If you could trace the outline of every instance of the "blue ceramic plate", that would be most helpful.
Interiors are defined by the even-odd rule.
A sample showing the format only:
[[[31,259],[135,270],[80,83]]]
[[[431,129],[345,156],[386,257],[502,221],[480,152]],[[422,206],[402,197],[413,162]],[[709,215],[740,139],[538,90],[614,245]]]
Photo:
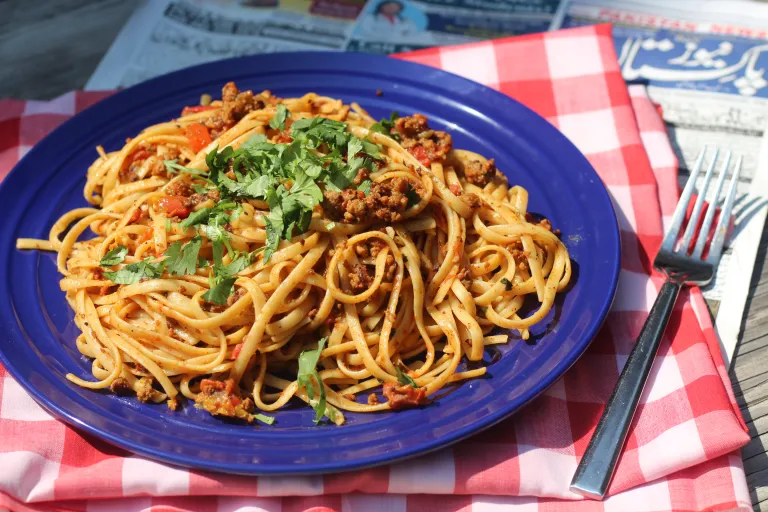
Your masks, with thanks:
[[[532,111],[504,95],[454,75],[419,65],[372,55],[315,52],[256,56],[207,64],[166,75],[118,93],[71,119],[34,147],[3,182],[0,193],[3,212],[0,233],[0,268],[3,274],[0,293],[0,359],[17,381],[50,412],[79,428],[136,453],[178,465],[245,474],[294,474],[347,470],[381,464],[430,451],[469,436],[515,412],[558,379],[584,351],[605,319],[616,289],[620,255],[618,223],[607,192],[591,165],[563,135]],[[135,399],[81,389],[64,379],[68,372],[91,379],[90,362],[76,350],[73,314],[59,288],[54,254],[14,249],[17,236],[46,238],[50,226],[63,212],[85,204],[82,193],[86,170],[97,156],[95,145],[102,144],[108,152],[116,149],[146,126],[176,117],[184,106],[195,104],[203,92],[218,96],[224,83],[233,79],[240,88],[268,89],[281,96],[299,96],[309,91],[359,103],[378,119],[396,110],[403,114],[424,113],[434,127],[451,133],[455,146],[493,157],[512,183],[524,186],[530,192],[530,210],[547,216],[560,231],[574,261],[573,285],[557,302],[554,314],[532,330],[532,343],[513,338],[510,344],[487,354],[488,376],[452,388],[429,406],[394,413],[348,414],[345,426],[313,425],[311,408],[298,404],[277,413],[273,427],[228,424],[188,405],[176,413],[164,406],[141,404]]]

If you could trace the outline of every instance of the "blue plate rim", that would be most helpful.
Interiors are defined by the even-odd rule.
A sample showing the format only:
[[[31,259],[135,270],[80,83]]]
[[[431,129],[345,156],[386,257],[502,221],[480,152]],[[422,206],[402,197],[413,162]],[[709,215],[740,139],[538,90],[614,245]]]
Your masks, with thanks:
[[[407,61],[381,56],[357,53],[317,52],[287,52],[278,55],[289,60],[301,60],[305,58],[365,58],[369,68],[378,69],[376,64],[390,65],[394,62],[415,74],[428,72],[434,75],[447,75],[453,81],[492,96],[495,101],[506,102],[551,127],[551,136],[560,139],[559,143],[570,146],[572,153],[582,160],[581,165],[593,173],[602,195],[599,199],[608,204],[611,215],[608,224],[612,229],[605,233],[616,257],[607,269],[610,285],[598,307],[597,321],[593,322],[580,341],[569,354],[553,367],[546,377],[512,403],[484,416],[473,423],[430,441],[392,453],[360,458],[353,461],[318,463],[298,469],[296,464],[272,465],[266,468],[251,464],[237,464],[207,460],[203,466],[195,459],[164,450],[147,447],[125,439],[93,425],[71,413],[65,405],[54,402],[22,376],[0,345],[0,360],[10,374],[43,408],[72,425],[128,451],[157,460],[185,467],[249,475],[304,475],[361,469],[399,461],[436,450],[464,439],[494,425],[516,412],[550,387],[579,359],[603,325],[616,294],[621,263],[621,244],[619,224],[608,190],[585,156],[561,133],[538,114],[516,100],[499,92],[455,74]],[[90,106],[63,123],[33,147],[22,158],[0,184],[0,197],[9,191],[17,169],[25,166],[28,161],[36,159],[45,146],[45,141],[54,139],[86,117],[91,116],[145,90],[171,83],[175,80],[197,73],[203,75],[206,68],[230,64],[234,70],[250,62],[268,59],[276,54],[264,54],[223,60],[190,67],[154,78],[118,92]],[[0,269],[7,263],[6,251],[0,251]]]

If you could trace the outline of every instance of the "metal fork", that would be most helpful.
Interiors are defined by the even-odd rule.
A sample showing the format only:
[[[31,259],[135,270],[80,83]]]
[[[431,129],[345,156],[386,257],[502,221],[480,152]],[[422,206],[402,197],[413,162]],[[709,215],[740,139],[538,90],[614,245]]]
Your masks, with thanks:
[[[681,241],[678,243],[679,234],[707,151],[706,146],[698,158],[675,210],[669,230],[665,236],[661,248],[654,261],[654,267],[663,273],[666,279],[634,346],[570,485],[571,491],[592,499],[601,499],[605,496],[659,345],[680,290],[684,284],[707,285],[713,278],[723,248],[734,202],[738,178],[742,165],[742,156],[737,159],[727,194],[721,210],[721,214],[706,259],[702,257],[715,212],[717,200],[720,196],[731,161],[731,152],[728,151],[722,164],[713,200],[707,210],[693,250],[688,254],[704,205],[706,193],[715,170],[719,150],[715,149]]]

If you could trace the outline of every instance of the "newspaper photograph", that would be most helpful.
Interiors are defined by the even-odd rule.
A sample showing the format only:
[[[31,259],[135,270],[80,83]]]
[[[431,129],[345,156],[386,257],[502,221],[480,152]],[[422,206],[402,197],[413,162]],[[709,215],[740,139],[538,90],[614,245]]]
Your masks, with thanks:
[[[124,27],[86,85],[86,90],[108,89],[130,86],[156,76],[201,63],[233,57],[262,53],[310,50],[344,50],[354,22],[364,5],[365,0],[242,0],[238,1],[168,0],[144,0]]]
[[[563,28],[611,21],[614,25],[613,34],[623,76],[627,82],[645,84],[651,100],[660,105],[679,165],[679,179],[682,187],[703,147],[721,149],[721,158],[727,150],[743,157],[743,166],[738,185],[734,216],[734,228],[713,282],[703,290],[715,322],[726,362],[730,362],[737,342],[755,260],[766,216],[768,196],[768,81],[764,76],[768,63],[768,33],[763,27],[768,17],[768,6],[749,3],[750,10],[744,10],[744,2],[691,2],[684,0],[671,4],[653,1],[623,2],[604,0],[579,0],[571,3],[563,22]],[[750,12],[751,20],[739,18],[739,13]]]
[[[355,26],[346,50],[388,54],[408,51],[440,45],[447,45],[515,35],[548,31],[554,22],[558,23],[561,10],[567,2],[554,0],[369,0]]]

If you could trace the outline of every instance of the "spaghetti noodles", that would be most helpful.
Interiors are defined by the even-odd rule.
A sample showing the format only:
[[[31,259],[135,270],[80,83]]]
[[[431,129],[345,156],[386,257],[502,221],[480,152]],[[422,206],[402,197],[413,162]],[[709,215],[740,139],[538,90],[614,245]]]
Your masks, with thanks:
[[[278,98],[268,93],[241,92],[231,82],[223,88],[222,100],[185,108],[178,119],[148,127],[116,152],[103,152],[88,170],[84,196],[94,207],[71,210],[54,223],[47,240],[19,239],[17,248],[56,251],[62,289],[75,313],[78,350],[92,360],[93,380],[67,375],[77,386],[136,394],[141,401],[164,402],[175,411],[182,396],[215,415],[273,422],[269,414],[297,397],[315,408],[317,422],[325,416],[338,425],[344,423],[343,411],[370,412],[427,404],[429,397],[447,384],[484,375],[485,366],[459,371],[462,358],[480,362],[486,345],[508,342],[508,335],[491,333],[497,326],[529,337],[529,328],[543,319],[571,277],[569,253],[546,221],[527,214],[528,192],[519,186],[510,187],[491,159],[454,148],[449,134],[431,129],[422,115],[375,121],[359,106],[311,93],[299,98]],[[535,312],[522,318],[519,314],[526,301],[537,305]],[[97,236],[79,241],[88,228]]]

